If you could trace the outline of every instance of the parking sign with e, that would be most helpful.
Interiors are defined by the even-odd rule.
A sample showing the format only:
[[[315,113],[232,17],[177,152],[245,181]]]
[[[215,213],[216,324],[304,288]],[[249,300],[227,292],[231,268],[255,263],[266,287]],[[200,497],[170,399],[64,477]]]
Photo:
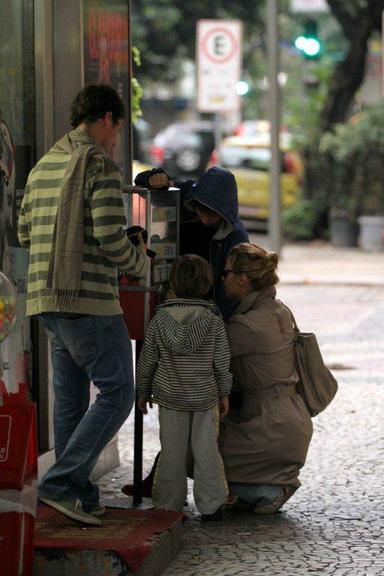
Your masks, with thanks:
[[[239,110],[239,97],[236,90],[236,85],[240,79],[241,65],[241,48],[242,26],[240,21],[230,20],[199,20],[197,29],[198,110],[208,112],[218,112]]]

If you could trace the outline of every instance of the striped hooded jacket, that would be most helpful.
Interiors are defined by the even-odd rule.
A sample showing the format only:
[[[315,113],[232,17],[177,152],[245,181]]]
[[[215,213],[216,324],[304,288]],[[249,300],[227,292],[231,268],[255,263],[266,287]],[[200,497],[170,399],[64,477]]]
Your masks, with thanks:
[[[230,353],[224,323],[215,305],[201,300],[191,300],[173,299],[166,301],[158,307],[155,315],[148,325],[142,350],[140,354],[137,371],[137,389],[139,397],[152,400],[160,405],[173,410],[198,411],[207,410],[215,406],[220,398],[229,394],[233,378],[229,371]]]
[[[117,269],[140,276],[145,273],[147,257],[143,251],[134,247],[127,237],[122,227],[126,224],[121,189],[121,175],[117,167],[109,166],[107,171],[105,163],[96,158],[90,160],[87,169],[84,190],[84,235],[80,289],[79,297],[74,299],[67,307],[60,306],[60,311],[82,314],[99,315],[122,314],[118,296]],[[27,295],[27,315],[58,311],[58,304],[49,296],[46,286],[53,237],[61,185],[70,157],[69,153],[60,153],[51,149],[36,165],[29,176],[19,216],[18,231],[18,238],[21,245],[29,250],[28,290]],[[82,135],[77,128],[76,138]]]

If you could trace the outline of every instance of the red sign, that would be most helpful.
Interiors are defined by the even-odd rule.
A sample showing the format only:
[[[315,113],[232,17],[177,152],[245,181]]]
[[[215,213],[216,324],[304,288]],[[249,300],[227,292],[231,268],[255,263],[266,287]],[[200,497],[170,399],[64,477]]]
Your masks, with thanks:
[[[0,415],[0,462],[5,462],[8,458],[9,447],[10,437],[11,432],[12,420],[11,416],[7,415]]]

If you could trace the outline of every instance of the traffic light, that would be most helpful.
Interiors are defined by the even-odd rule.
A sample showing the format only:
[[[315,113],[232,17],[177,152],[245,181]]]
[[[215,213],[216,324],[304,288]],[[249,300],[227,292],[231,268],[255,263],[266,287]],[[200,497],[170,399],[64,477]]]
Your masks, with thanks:
[[[322,49],[322,46],[317,33],[317,22],[311,19],[306,21],[304,27],[304,33],[296,38],[294,43],[296,48],[303,53],[304,57],[311,59],[315,59],[320,57]]]

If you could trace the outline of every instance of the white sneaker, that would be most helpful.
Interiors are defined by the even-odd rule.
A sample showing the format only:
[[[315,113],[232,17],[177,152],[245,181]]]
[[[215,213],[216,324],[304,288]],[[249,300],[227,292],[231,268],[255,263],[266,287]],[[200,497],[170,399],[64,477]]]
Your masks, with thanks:
[[[99,503],[98,505],[91,509],[88,513],[89,514],[93,516],[98,517],[104,515],[106,511],[106,509],[103,505]]]
[[[95,526],[101,526],[101,520],[93,515],[87,513],[83,511],[82,506],[80,500],[56,500],[49,498],[43,497],[39,497],[40,501],[53,508],[70,518],[77,521],[88,525]]]

